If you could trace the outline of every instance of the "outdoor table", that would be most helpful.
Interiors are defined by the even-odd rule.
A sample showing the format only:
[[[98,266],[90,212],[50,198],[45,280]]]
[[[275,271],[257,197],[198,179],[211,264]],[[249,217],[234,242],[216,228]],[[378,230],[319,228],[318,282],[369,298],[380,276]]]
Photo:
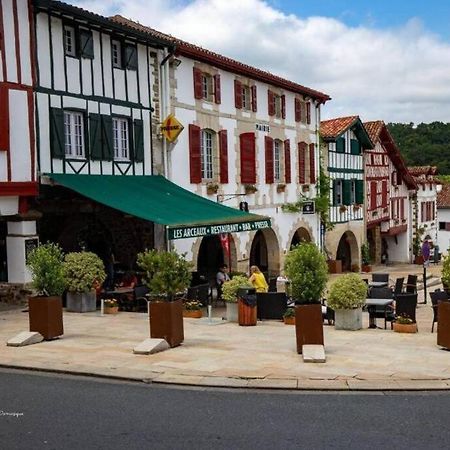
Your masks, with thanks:
[[[388,286],[388,282],[382,281],[370,281],[368,284],[369,287],[378,287],[376,288],[386,287]]]
[[[383,306],[385,309],[385,313],[386,311],[386,307],[394,302],[392,298],[381,299],[377,298],[367,298],[365,302],[365,304],[367,307],[369,314],[369,328],[377,328],[376,323],[375,310],[377,306]]]

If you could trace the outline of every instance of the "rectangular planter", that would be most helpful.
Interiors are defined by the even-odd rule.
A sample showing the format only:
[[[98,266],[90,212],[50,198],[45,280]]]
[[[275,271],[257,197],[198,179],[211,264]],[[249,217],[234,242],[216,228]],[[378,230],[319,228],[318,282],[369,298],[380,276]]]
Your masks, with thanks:
[[[66,310],[70,312],[77,312],[81,313],[86,312],[96,311],[96,294],[95,290],[90,292],[83,293],[71,292],[67,292],[67,297]]]
[[[297,353],[302,354],[302,345],[308,345],[313,344],[324,345],[323,327],[322,308],[320,304],[310,304],[308,305],[299,305],[295,307],[295,327],[296,331]]]
[[[327,261],[329,272],[330,273],[342,273],[342,261],[340,260],[329,260]]]
[[[438,345],[447,349],[450,349],[450,302],[445,301],[438,303],[438,315],[437,338],[437,345]]]
[[[54,296],[50,297],[29,297],[28,303],[29,307],[29,319],[30,331],[38,332],[47,340],[53,339],[59,336],[63,335],[63,317],[62,300],[60,296]]]
[[[237,323],[239,319],[238,316],[238,303],[228,302],[226,302],[226,318],[228,322],[233,322]]]
[[[175,347],[179,345],[183,342],[184,338],[183,313],[183,304],[181,300],[178,300],[173,302],[159,301],[154,301],[150,302],[150,337],[165,339],[171,347]]]
[[[360,330],[362,327],[362,308],[358,308],[354,309],[347,309],[335,310],[335,330],[347,330],[351,331]]]

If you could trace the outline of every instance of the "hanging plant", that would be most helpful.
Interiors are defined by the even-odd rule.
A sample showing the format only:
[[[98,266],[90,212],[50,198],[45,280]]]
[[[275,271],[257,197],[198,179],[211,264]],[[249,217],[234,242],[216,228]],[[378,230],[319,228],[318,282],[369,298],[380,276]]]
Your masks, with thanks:
[[[347,211],[347,207],[345,205],[341,205],[339,208],[339,212],[341,213],[345,213]]]
[[[253,194],[257,192],[258,190],[256,186],[254,185],[247,184],[243,186],[246,194]]]

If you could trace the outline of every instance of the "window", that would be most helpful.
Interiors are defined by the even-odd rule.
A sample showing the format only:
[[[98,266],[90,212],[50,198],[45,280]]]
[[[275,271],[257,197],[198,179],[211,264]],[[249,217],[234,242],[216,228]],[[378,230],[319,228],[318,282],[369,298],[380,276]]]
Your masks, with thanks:
[[[64,41],[65,55],[75,57],[77,56],[76,51],[76,42],[75,31],[74,27],[68,26],[64,26],[64,31],[63,29],[64,37]]]
[[[343,203],[343,180],[337,179],[339,180],[334,180],[334,204],[335,206],[342,205]]]
[[[281,154],[282,144],[280,140],[274,140],[273,154],[274,168],[274,182],[278,183],[283,181],[282,178],[282,169]]]
[[[242,108],[246,110],[251,110],[251,100],[250,87],[245,85],[242,85]]]
[[[84,158],[84,127],[83,114],[78,112],[64,111],[64,133],[65,151],[65,155],[74,158]]]
[[[114,159],[119,160],[129,160],[129,123],[127,119],[123,118],[112,118],[113,130],[113,139],[114,155]]]
[[[202,76],[202,98],[208,101],[212,101],[213,95],[213,79],[209,74],[203,73]]]
[[[112,61],[113,67],[118,68],[122,68],[122,60],[121,49],[121,45],[120,41],[115,40],[111,40],[111,47]]]
[[[282,97],[279,95],[274,94],[275,113],[275,117],[280,118],[282,118]]]
[[[214,135],[212,131],[206,130],[202,130],[201,135],[201,178],[204,180],[209,180],[213,179],[213,141]]]

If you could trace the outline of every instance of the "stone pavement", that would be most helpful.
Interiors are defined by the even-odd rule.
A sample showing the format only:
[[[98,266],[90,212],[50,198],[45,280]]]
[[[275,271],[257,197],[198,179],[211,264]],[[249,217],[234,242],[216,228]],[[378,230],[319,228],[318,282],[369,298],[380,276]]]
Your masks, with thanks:
[[[81,314],[64,312],[65,333],[62,338],[25,347],[7,347],[5,342],[19,332],[28,330],[28,315],[19,310],[0,312],[0,366],[46,370],[146,381],[156,383],[171,383],[185,385],[256,388],[339,390],[403,390],[450,389],[450,352],[440,349],[436,344],[436,332],[431,334],[432,309],[429,303],[418,307],[417,313],[419,332],[415,334],[399,334],[387,329],[367,329],[368,321],[367,313],[363,314],[363,329],[359,331],[337,331],[331,326],[324,326],[327,362],[323,364],[305,364],[296,352],[294,327],[275,321],[258,322],[257,327],[241,327],[231,322],[212,326],[198,319],[185,319],[185,340],[182,346],[154,355],[134,355],[132,349],[149,335],[147,314],[121,312],[115,316],[110,315],[100,316],[99,312]],[[220,317],[224,312],[224,308],[215,308],[215,315]],[[378,318],[378,325],[383,326],[385,322]]]

